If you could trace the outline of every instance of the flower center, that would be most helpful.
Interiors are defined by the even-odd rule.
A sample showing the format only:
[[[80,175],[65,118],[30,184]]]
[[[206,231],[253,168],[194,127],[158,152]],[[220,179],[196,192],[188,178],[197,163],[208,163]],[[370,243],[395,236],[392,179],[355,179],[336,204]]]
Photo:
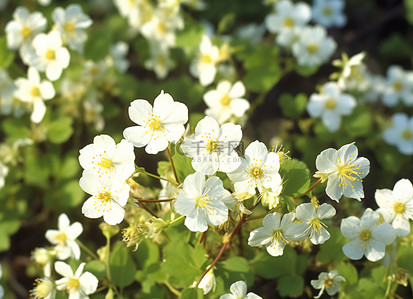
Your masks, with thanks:
[[[332,12],[331,8],[326,6],[326,7],[323,8],[323,14],[327,16],[330,16]]]
[[[208,54],[202,54],[200,60],[201,63],[209,64],[212,63],[212,59],[210,55]]]
[[[393,207],[394,211],[398,214],[402,214],[405,210],[405,206],[404,203],[400,202],[396,202],[398,203],[395,203]]]
[[[160,129],[162,125],[162,124],[160,120],[156,118],[152,118],[149,124],[149,127],[153,130],[155,131]]]
[[[413,134],[412,133],[410,130],[407,129],[403,131],[402,135],[403,139],[409,140],[410,139],[411,139]]]
[[[67,236],[65,232],[60,232],[56,234],[54,238],[57,242],[61,244],[66,242],[67,238]]]
[[[250,171],[250,176],[251,176],[256,179],[260,178],[263,172],[261,169],[262,168],[257,167],[253,167]]]
[[[50,49],[47,50],[45,55],[46,59],[50,60],[54,60],[56,58],[55,53],[55,51]]]
[[[365,229],[366,230],[363,230],[361,231],[359,236],[361,240],[366,241],[370,240],[372,236],[371,237],[371,233],[370,231]]]
[[[98,194],[98,196],[97,196],[99,200],[100,200],[104,203],[106,203],[110,201],[111,199],[111,192],[107,190],[104,191]]]
[[[203,196],[197,196],[195,199],[197,206],[201,208],[203,210],[205,210],[209,205],[210,203],[208,194]]]
[[[290,28],[294,26],[294,20],[292,18],[288,17],[284,19],[284,25],[285,27],[289,27]]]
[[[315,54],[318,50],[318,48],[319,48],[317,44],[313,43],[310,43],[307,47],[308,52],[311,54]]]
[[[71,290],[78,289],[80,285],[79,279],[77,278],[70,278],[68,281],[67,286],[69,290]]]
[[[337,166],[337,172],[340,177],[341,181],[341,182],[338,187],[342,187],[344,183],[344,185],[348,186],[348,184],[343,182],[347,181],[345,180],[355,181],[359,180],[360,182],[364,182],[361,178],[360,174],[363,174],[363,172],[360,173],[356,171],[360,169],[360,165],[356,164],[342,164],[340,158],[339,160],[339,164],[335,165]],[[350,186],[353,187],[355,186]]]
[[[225,94],[220,100],[220,104],[224,106],[228,106],[230,104],[231,100],[231,99],[228,94]]]
[[[40,90],[37,86],[33,86],[30,92],[30,93],[32,97],[40,97],[41,93],[40,94]]]
[[[35,288],[35,291],[34,291],[38,298],[44,298],[49,295],[51,291],[51,287],[50,284],[45,281],[41,281]]]
[[[165,34],[167,31],[167,25],[166,27],[165,23],[159,23],[158,25],[158,29],[160,33]]]
[[[206,150],[211,153],[215,152],[218,148],[218,142],[217,142],[214,140],[209,140],[206,145]]]
[[[31,31],[30,27],[26,26],[25,26],[21,29],[21,33],[23,37],[23,38],[27,38],[31,33]]]
[[[325,103],[325,108],[329,110],[332,110],[336,108],[336,101],[333,99],[332,98],[328,99]]]
[[[324,284],[326,288],[330,288],[333,284],[333,280],[331,279],[326,279],[324,282]]]
[[[107,169],[111,169],[113,167],[113,163],[112,159],[108,158],[102,158],[99,163],[99,167],[100,166],[103,168]]]
[[[74,33],[75,30],[75,26],[74,22],[67,22],[64,26],[64,30],[68,33]]]
[[[312,219],[311,219],[309,223],[312,228],[317,232],[318,232],[323,225],[323,224],[318,218],[314,218]]]
[[[395,91],[399,91],[403,88],[403,84],[401,82],[397,81],[393,83],[393,88]]]
[[[34,259],[37,263],[42,265],[46,265],[49,260],[49,256],[47,252],[38,250],[36,250],[34,254]]]
[[[277,242],[278,244],[281,241],[285,243],[287,243],[286,239],[283,237],[282,230],[280,229],[278,230],[273,230],[273,234],[271,238],[271,243]]]

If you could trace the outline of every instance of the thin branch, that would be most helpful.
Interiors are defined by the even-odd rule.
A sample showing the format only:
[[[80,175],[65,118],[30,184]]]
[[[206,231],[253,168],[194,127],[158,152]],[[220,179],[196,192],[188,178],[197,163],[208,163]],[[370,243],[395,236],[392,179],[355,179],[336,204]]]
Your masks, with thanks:
[[[178,178],[174,164],[169,148],[168,147],[166,148],[169,160],[171,164],[172,168],[175,178],[176,181],[179,186],[180,182]]]

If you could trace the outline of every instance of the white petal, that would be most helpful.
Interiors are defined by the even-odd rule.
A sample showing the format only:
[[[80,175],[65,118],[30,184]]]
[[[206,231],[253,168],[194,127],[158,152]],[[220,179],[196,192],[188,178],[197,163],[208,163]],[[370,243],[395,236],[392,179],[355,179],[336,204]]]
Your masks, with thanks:
[[[268,150],[264,143],[260,142],[257,140],[253,142],[246,148],[245,152],[245,156],[248,162],[249,161],[254,161],[261,162],[261,163],[265,162],[268,152]]]
[[[364,254],[364,243],[359,239],[355,239],[344,245],[342,249],[344,254],[348,257],[353,260],[358,260],[362,258]]]
[[[152,107],[148,101],[140,99],[139,99],[132,101],[128,109],[129,116],[132,121],[139,125],[143,126],[151,113],[152,113]]]
[[[360,219],[354,216],[350,216],[342,220],[340,227],[341,232],[345,238],[353,239],[359,236],[361,230],[360,225]]]
[[[311,203],[304,203],[297,206],[296,211],[296,216],[297,220],[302,221],[309,221],[315,217],[316,215],[315,208],[313,204]]]
[[[264,218],[262,222],[264,227],[270,230],[276,230],[280,229],[281,220],[281,216],[279,213],[275,212],[271,214],[267,214]]]
[[[183,190],[187,195],[191,197],[195,197],[201,195],[204,188],[205,180],[205,175],[201,173],[197,172],[196,173],[188,175],[185,179],[183,185]]]
[[[80,284],[80,288],[88,295],[93,293],[96,291],[98,284],[98,280],[94,275],[89,272],[86,272],[82,274],[79,279]]]
[[[317,208],[317,214],[318,218],[323,219],[332,218],[336,213],[336,211],[334,207],[326,203],[323,203],[322,205]]]
[[[367,259],[374,262],[379,260],[383,258],[385,254],[385,245],[382,243],[375,240],[370,240],[368,244],[367,245],[365,253]]]
[[[254,230],[250,233],[248,241],[248,245],[253,246],[258,246],[270,244],[272,235],[272,231],[267,228],[263,227],[261,227]]]
[[[386,223],[382,223],[372,230],[372,238],[386,245],[390,244],[395,240],[396,236],[394,229],[390,224]]]
[[[85,201],[82,207],[82,212],[86,217],[91,218],[98,218],[102,216],[103,214],[102,210],[97,208],[100,204],[96,198],[97,197],[91,197]]]
[[[132,126],[134,127],[129,127],[124,130],[123,133],[124,138],[130,142],[136,147],[142,147],[146,145],[150,142],[151,138],[151,134],[144,128],[140,126]]]
[[[41,98],[36,98],[33,103],[33,111],[31,115],[31,121],[34,123],[40,123],[42,120],[46,112],[46,106]]]
[[[55,269],[57,273],[64,277],[69,278],[74,276],[74,274],[72,268],[67,264],[63,262],[59,261],[55,262]]]
[[[243,281],[237,281],[230,286],[230,290],[232,294],[238,298],[244,298],[247,292],[247,286],[245,282]]]

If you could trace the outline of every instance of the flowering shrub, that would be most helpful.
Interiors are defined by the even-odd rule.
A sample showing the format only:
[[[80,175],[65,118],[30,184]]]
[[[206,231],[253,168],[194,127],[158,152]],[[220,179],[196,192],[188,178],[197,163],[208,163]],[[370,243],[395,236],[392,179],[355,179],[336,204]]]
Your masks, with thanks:
[[[315,0],[311,1],[273,0],[258,2],[183,0],[115,0],[72,2],[0,0],[0,137],[0,298],[72,298],[301,298],[331,296],[342,298],[412,298],[413,251],[410,230],[413,217],[413,187],[411,182],[413,143],[412,107],[413,103],[413,73],[409,68],[411,31],[361,41],[403,13],[406,29],[413,23],[413,3],[407,0],[374,22],[385,6],[374,1]]]

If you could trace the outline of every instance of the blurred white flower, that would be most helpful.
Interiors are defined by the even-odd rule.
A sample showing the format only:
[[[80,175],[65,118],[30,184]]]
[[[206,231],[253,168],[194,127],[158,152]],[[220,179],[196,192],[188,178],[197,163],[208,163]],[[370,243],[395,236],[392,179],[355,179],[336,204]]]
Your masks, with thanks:
[[[347,18],[343,11],[345,4],[344,0],[314,0],[312,8],[312,20],[318,24],[327,28],[334,27],[343,27],[346,23]]]
[[[228,81],[224,80],[219,82],[215,90],[211,90],[205,93],[203,97],[206,104],[207,104],[208,108],[205,112],[205,114],[214,118],[221,124],[229,120],[231,116],[235,116],[240,119],[250,107],[248,100],[244,99],[245,93],[245,88],[244,84],[240,80],[232,84]]]
[[[370,169],[370,164],[369,160],[363,157],[357,158],[358,154],[358,149],[353,143],[342,146],[339,150],[331,148],[324,150],[317,156],[316,161],[317,173],[313,176],[320,178],[324,181],[327,180],[326,194],[332,199],[338,202],[342,195],[359,200],[364,197],[362,182],[364,177],[366,177]]]
[[[5,179],[7,175],[9,170],[7,166],[0,162],[0,189],[4,187],[5,183]]]
[[[235,149],[240,143],[242,136],[241,126],[230,123],[224,124],[220,127],[217,121],[211,117],[207,116],[200,120],[195,129],[195,134],[185,139],[181,145],[181,147],[185,155],[192,158],[192,165],[195,170],[207,175],[211,175],[218,171],[226,172],[226,173],[234,171],[240,166],[242,160],[238,155]]]
[[[282,215],[276,212],[266,215],[262,222],[263,226],[256,229],[251,232],[248,241],[248,245],[253,246],[266,246],[267,251],[270,255],[275,256],[279,256],[283,255],[283,251],[285,246],[289,240],[296,240],[298,231],[294,225],[293,220],[294,222],[295,214],[292,212]],[[300,231],[298,235],[302,235],[302,231]]]
[[[30,294],[34,299],[54,299],[56,295],[56,288],[54,282],[49,279],[50,278],[44,277],[46,278],[37,279],[34,287]]]
[[[340,128],[342,115],[350,115],[357,104],[356,100],[349,94],[342,93],[337,83],[333,82],[328,82],[323,86],[320,94],[312,94],[307,105],[307,111],[311,117],[320,117],[325,127],[332,132],[336,131]]]
[[[79,259],[81,254],[79,246],[76,242],[76,240],[83,230],[81,223],[77,222],[70,224],[70,221],[67,215],[63,213],[59,216],[58,221],[58,230],[52,229],[47,230],[45,236],[48,241],[55,246],[56,253],[58,258],[62,260],[70,258]]]
[[[407,179],[400,179],[394,186],[393,190],[385,189],[377,189],[375,195],[376,202],[379,207],[378,212],[383,215],[385,222],[392,224],[397,236],[404,236],[410,233],[410,225],[409,220],[413,220],[413,187],[411,182]]]
[[[52,0],[37,0],[38,3],[43,6],[47,6],[50,5]]]
[[[32,64],[37,70],[41,71],[45,71],[46,75],[48,79],[53,81],[59,79],[61,75],[63,69],[67,68],[69,64],[70,58],[69,52],[63,45],[60,33],[57,31],[52,31],[46,35],[43,33],[39,34],[34,38],[32,43],[35,53],[32,59]]]
[[[215,226],[223,224],[228,218],[228,208],[225,203],[224,200],[231,198],[231,194],[226,190],[224,189],[222,181],[217,176],[209,177],[206,181],[204,174],[198,172],[188,175],[184,181],[182,191],[179,192],[174,208],[180,214],[186,216],[185,221],[185,226],[192,231],[205,232],[208,228],[208,223]]]
[[[151,55],[150,59],[145,61],[144,66],[149,70],[153,70],[155,73],[158,79],[164,79],[168,75],[169,71],[174,65],[174,64],[170,56],[169,49],[168,47],[157,44],[150,42],[150,55]]]
[[[81,188],[87,193],[91,195],[84,203],[82,207],[82,213],[89,218],[98,218],[103,216],[103,220],[110,225],[115,225],[119,223],[123,220],[125,213],[123,206],[125,206],[129,197],[130,186],[124,182],[126,181],[116,179],[111,180],[106,177],[99,177],[98,173],[90,170],[85,170],[79,182]]]
[[[298,39],[292,46],[292,51],[297,60],[299,65],[311,67],[318,66],[327,61],[334,52],[337,46],[335,41],[330,37],[327,36],[326,30],[322,27],[318,26],[312,27],[306,27],[301,30],[300,31]]]
[[[359,260],[365,255],[368,260],[374,262],[383,258],[385,254],[385,247],[393,242],[396,236],[394,229],[389,223],[380,223],[380,217],[378,213],[368,208],[365,211],[360,219],[354,216],[348,217],[342,220],[340,228],[343,236],[352,240],[343,246],[343,251],[346,256],[353,260]]]
[[[299,232],[303,232],[301,236],[296,236],[296,239],[303,239],[309,236],[312,243],[316,245],[322,244],[330,238],[330,235],[326,228],[327,227],[321,220],[332,218],[336,213],[336,211],[333,206],[325,203],[316,208],[314,206],[312,203],[304,203],[297,206],[296,211],[296,220],[300,223],[294,224],[299,228],[295,229]]]
[[[265,20],[265,24],[268,30],[272,33],[277,33],[276,42],[280,45],[285,46],[289,46],[293,43],[298,32],[310,21],[311,15],[311,11],[310,7],[307,3],[301,2],[295,4],[288,0],[280,0],[282,1],[277,1],[274,5],[275,12],[268,15]]]
[[[320,289],[320,291],[318,295],[314,297],[316,299],[321,297],[321,296],[324,292],[324,290],[326,290],[328,295],[331,296],[335,295],[336,293],[340,291],[341,286],[340,285],[341,283],[346,281],[345,278],[339,275],[337,270],[333,270],[328,272],[321,272],[319,275],[317,280],[311,280],[311,285],[316,289]]]
[[[31,259],[36,263],[40,265],[43,271],[44,276],[49,277],[51,277],[52,273],[51,275],[52,264],[55,258],[57,253],[55,249],[37,248],[35,248],[32,253],[31,255]]]
[[[387,70],[387,78],[383,95],[382,100],[386,106],[393,107],[397,105],[399,100],[403,101],[405,105],[409,106],[413,106],[413,72],[403,70],[400,66],[392,65]]]
[[[130,65],[129,61],[126,58],[127,55],[129,50],[129,45],[125,42],[118,42],[113,45],[111,45],[110,50],[110,54],[106,59],[107,64],[110,66],[114,66],[119,72],[124,73],[126,72]]]
[[[59,290],[68,292],[69,296],[67,297],[70,299],[86,299],[97,290],[98,283],[98,279],[94,275],[89,272],[83,272],[84,267],[86,263],[81,263],[77,269],[75,274],[69,265],[63,262],[59,261],[55,263],[55,269],[57,273],[64,277],[56,281],[56,288]]]
[[[55,8],[53,12],[52,18],[58,31],[60,32],[62,39],[63,43],[68,45],[70,49],[78,51],[80,53],[82,53],[84,44],[87,38],[87,33],[84,31],[93,24],[91,18],[83,13],[81,6],[77,4],[71,4],[65,9],[59,7]]]
[[[15,83],[10,77],[6,70],[2,69],[0,69],[0,113],[4,115],[8,115],[12,112],[14,107],[13,103],[14,95],[16,91],[16,87]]]
[[[265,32],[265,28],[264,24],[260,24],[253,23],[246,25],[245,25],[241,27],[237,30],[237,36],[242,40],[248,41],[251,45],[255,45],[259,43],[263,36]]]
[[[23,78],[18,78],[15,82],[17,89],[15,95],[22,101],[29,104],[32,108],[31,121],[35,123],[40,123],[44,117],[46,110],[46,106],[43,101],[52,99],[55,95],[55,90],[52,83],[46,80],[41,80],[39,73],[35,68],[29,67],[28,71],[28,75],[27,79]]]
[[[250,291],[247,295],[247,286],[245,282],[243,281],[237,281],[230,286],[230,290],[231,294],[230,293],[226,294],[220,296],[219,299],[261,299],[263,298],[251,292]]]
[[[216,66],[219,60],[219,51],[218,47],[214,46],[208,36],[204,35],[200,44],[199,48],[199,52],[197,56],[190,66],[190,70],[191,74],[199,79],[202,86],[207,86],[213,82],[216,74]]]
[[[155,98],[153,108],[148,101],[141,99],[134,100],[129,107],[129,118],[139,126],[128,127],[124,131],[122,135],[136,147],[141,147],[146,146],[145,151],[150,154],[155,154],[166,149],[169,141],[175,143],[182,137],[185,129],[184,125],[188,120],[188,108],[182,103],[174,101],[170,94],[162,92]]]
[[[406,114],[402,113],[395,113],[392,118],[392,125],[386,129],[383,133],[383,138],[388,144],[396,146],[401,153],[407,155],[413,155],[413,117],[409,118]]]
[[[130,177],[135,170],[135,166],[134,162],[135,158],[134,149],[133,145],[124,139],[120,143],[116,144],[114,140],[108,135],[99,135],[94,138],[93,143],[86,146],[80,150],[79,161],[83,169],[97,173],[99,177],[107,178],[110,180],[118,179],[124,181]]]
[[[245,158],[241,158],[242,162],[239,168],[233,172],[228,173],[228,177],[235,182],[234,186],[235,190],[238,194],[248,194],[252,196],[256,193],[256,187],[260,193],[264,191],[268,192],[273,196],[279,195],[282,189],[282,180],[280,174],[278,173],[280,166],[279,155],[273,152],[268,152],[267,148],[264,143],[258,141],[254,141],[245,149]]]

